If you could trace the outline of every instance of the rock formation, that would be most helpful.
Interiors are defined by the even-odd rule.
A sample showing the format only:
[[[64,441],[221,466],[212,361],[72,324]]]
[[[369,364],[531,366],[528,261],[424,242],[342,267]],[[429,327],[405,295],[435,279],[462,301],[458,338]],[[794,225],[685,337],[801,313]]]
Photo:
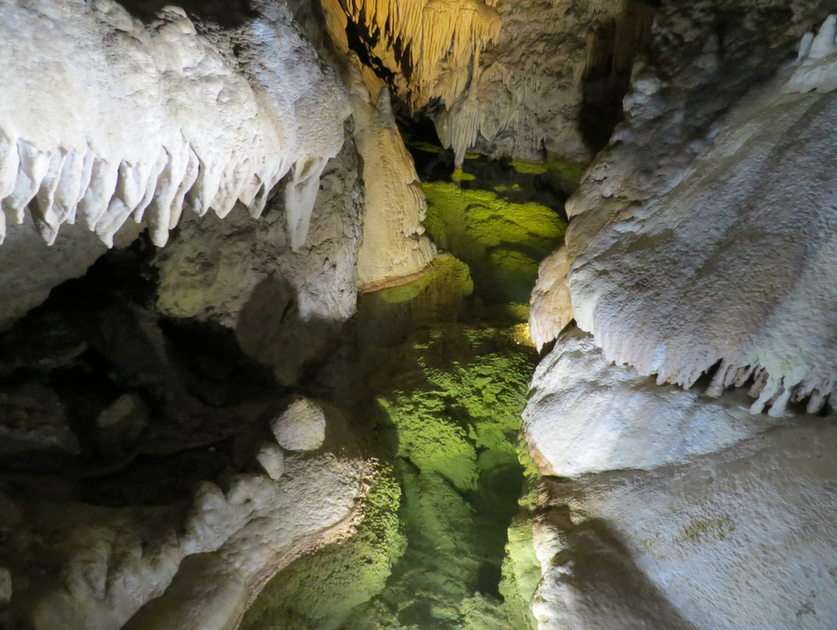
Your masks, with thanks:
[[[835,391],[837,372],[837,21],[832,0],[178,0],[8,0],[0,5],[0,285],[0,630],[339,630],[458,628],[465,630],[830,629],[837,626]]]
[[[4,8],[3,63],[11,72],[0,118],[3,122],[2,196],[4,213],[10,213],[19,224],[30,200],[35,224],[46,243],[53,244],[63,223],[81,219],[110,247],[114,235],[129,217],[140,223],[146,215],[154,243],[162,247],[181,218],[184,202],[200,216],[211,209],[223,219],[239,201],[255,216],[259,216],[273,187],[289,172],[292,178],[285,191],[288,226],[294,248],[304,245],[319,178],[327,160],[336,155],[342,143],[342,119],[348,115],[347,103],[334,76],[322,69],[313,50],[299,36],[286,9],[262,5],[262,14],[226,36],[203,37],[182,9],[166,8],[146,27],[114,1],[58,3],[48,0],[36,3],[14,3]],[[61,103],[73,101],[75,113],[69,120]]]
[[[525,418],[527,442],[546,480],[534,534],[543,576],[533,610],[541,628],[577,627],[828,628],[834,619],[832,522],[833,494],[815,490],[834,475],[820,453],[829,445],[829,397],[837,370],[833,362],[836,249],[833,176],[827,166],[833,159],[835,105],[831,72],[834,17],[827,18],[815,35],[803,36],[797,59],[779,67],[774,76],[732,100],[720,111],[716,94],[689,104],[700,113],[688,137],[675,134],[678,91],[719,79],[722,51],[709,39],[697,59],[692,85],[659,79],[649,67],[637,72],[625,103],[627,120],[591,167],[567,210],[571,217],[563,263],[543,264],[531,324],[541,345],[557,337],[553,350],[539,366]],[[640,162],[639,146],[661,146]],[[558,335],[571,318],[590,336],[573,327]]]

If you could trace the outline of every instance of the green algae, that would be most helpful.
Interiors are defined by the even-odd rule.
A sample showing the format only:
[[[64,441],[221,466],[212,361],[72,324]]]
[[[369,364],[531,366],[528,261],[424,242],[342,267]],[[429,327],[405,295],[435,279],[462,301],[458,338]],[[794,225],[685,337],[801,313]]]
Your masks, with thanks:
[[[469,298],[473,293],[474,285],[467,265],[450,254],[441,254],[423,271],[400,284],[360,295],[358,301],[357,331],[358,341],[372,353],[377,346],[400,342],[412,331],[430,322],[439,321],[458,321],[468,309]]]
[[[425,225],[430,235],[439,247],[450,252],[468,264],[475,282],[477,293],[494,303],[526,303],[537,276],[537,267],[540,261],[560,245],[566,229],[566,222],[551,208],[534,202],[518,203],[509,201],[488,190],[461,187],[450,182],[431,182],[422,185],[428,201],[428,209]]]
[[[475,175],[458,168],[454,170],[451,176],[451,180],[457,183],[465,182],[469,182],[476,181],[477,177]]]
[[[524,480],[518,459],[520,418],[536,357],[533,348],[521,342],[518,330],[451,325],[437,326],[414,335],[391,354],[392,363],[402,370],[378,398],[378,410],[383,413],[382,426],[389,433],[400,463],[398,469],[403,489],[401,516],[408,541],[407,550],[395,567],[385,589],[370,603],[355,610],[345,627],[354,629],[379,628],[465,628],[485,630],[515,627],[511,622],[523,615],[518,609],[526,596],[517,592],[518,584],[504,577],[508,527],[519,510],[517,501]]]
[[[398,433],[398,456],[408,459],[425,472],[439,473],[460,490],[475,490],[477,486],[476,450],[469,441],[466,429],[448,421],[444,415],[446,402],[444,398],[431,394],[397,392],[389,398],[380,400],[382,408]]]
[[[512,628],[534,630],[537,626],[531,610],[531,604],[541,577],[541,568],[535,552],[533,537],[533,523],[529,515],[518,515],[508,529],[508,539],[499,590],[506,604],[506,611]]]
[[[531,558],[518,502],[525,478],[520,463],[520,419],[537,353],[521,339],[521,326],[500,328],[436,323],[389,350],[377,369],[385,378],[369,378],[379,389],[374,405],[376,451],[389,451],[393,465],[382,467],[363,505],[364,516],[354,537],[332,545],[297,561],[270,582],[244,619],[243,630],[282,628],[289,630],[458,629],[481,630],[528,628],[528,607],[532,597]]]
[[[342,626],[355,608],[369,601],[383,590],[394,564],[404,551],[406,543],[398,514],[401,498],[401,489],[392,466],[382,466],[364,501],[362,519],[354,536],[349,540],[329,545],[317,553],[299,559],[269,583],[248,611],[241,626],[242,630],[259,630],[269,628],[288,628],[328,630]]]
[[[586,168],[586,164],[558,159],[552,159],[544,162],[536,162],[520,160],[512,160],[510,164],[515,171],[521,175],[544,176],[554,181],[562,189],[569,195],[577,189]]]
[[[549,169],[547,163],[526,161],[520,160],[512,160],[511,163],[512,168],[519,174],[528,175],[541,175],[547,173]]]
[[[426,297],[427,293],[439,294],[443,293],[454,298],[469,296],[473,291],[473,284],[468,267],[453,256],[443,254],[435,258],[428,268],[405,283],[382,289],[371,294],[378,302],[388,304],[402,304]]]
[[[446,151],[442,146],[433,144],[428,142],[420,141],[409,141],[409,147],[416,150],[437,155],[446,153]]]

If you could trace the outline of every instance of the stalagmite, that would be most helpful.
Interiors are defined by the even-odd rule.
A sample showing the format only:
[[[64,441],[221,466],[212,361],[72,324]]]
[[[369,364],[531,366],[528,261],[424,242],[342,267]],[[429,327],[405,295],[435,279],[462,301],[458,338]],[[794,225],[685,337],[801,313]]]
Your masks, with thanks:
[[[386,87],[379,97],[377,107],[372,104],[364,85],[356,78],[352,91],[352,102],[356,124],[355,133],[359,152],[362,157],[366,200],[363,241],[358,257],[358,277],[360,290],[373,290],[411,276],[425,269],[433,260],[436,248],[426,235],[422,223],[426,214],[427,206],[412,159],[398,130],[391,107],[389,93]]]

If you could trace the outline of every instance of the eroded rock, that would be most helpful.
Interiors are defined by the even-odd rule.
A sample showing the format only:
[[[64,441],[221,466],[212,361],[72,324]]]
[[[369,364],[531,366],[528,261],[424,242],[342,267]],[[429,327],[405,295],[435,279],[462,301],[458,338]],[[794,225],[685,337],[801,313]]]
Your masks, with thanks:
[[[357,290],[355,265],[361,236],[360,225],[362,195],[358,184],[357,159],[353,144],[348,142],[338,158],[330,163],[324,171],[306,245],[301,251],[292,253],[288,233],[283,221],[281,204],[272,205],[261,221],[254,221],[244,212],[234,212],[223,222],[212,217],[184,219],[177,238],[161,251],[154,263],[160,274],[157,308],[169,316],[215,322],[235,330],[240,345],[252,357],[274,369],[280,382],[295,382],[306,364],[317,359],[335,341],[342,325],[355,311]]]

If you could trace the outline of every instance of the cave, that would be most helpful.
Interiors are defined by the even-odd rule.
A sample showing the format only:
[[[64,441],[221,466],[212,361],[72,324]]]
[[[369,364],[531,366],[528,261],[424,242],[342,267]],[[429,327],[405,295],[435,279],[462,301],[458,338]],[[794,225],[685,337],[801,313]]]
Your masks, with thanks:
[[[831,630],[837,626],[837,414],[837,174],[837,14],[832,0],[624,0],[592,3],[575,0],[5,0],[0,7],[0,373],[0,630]]]

